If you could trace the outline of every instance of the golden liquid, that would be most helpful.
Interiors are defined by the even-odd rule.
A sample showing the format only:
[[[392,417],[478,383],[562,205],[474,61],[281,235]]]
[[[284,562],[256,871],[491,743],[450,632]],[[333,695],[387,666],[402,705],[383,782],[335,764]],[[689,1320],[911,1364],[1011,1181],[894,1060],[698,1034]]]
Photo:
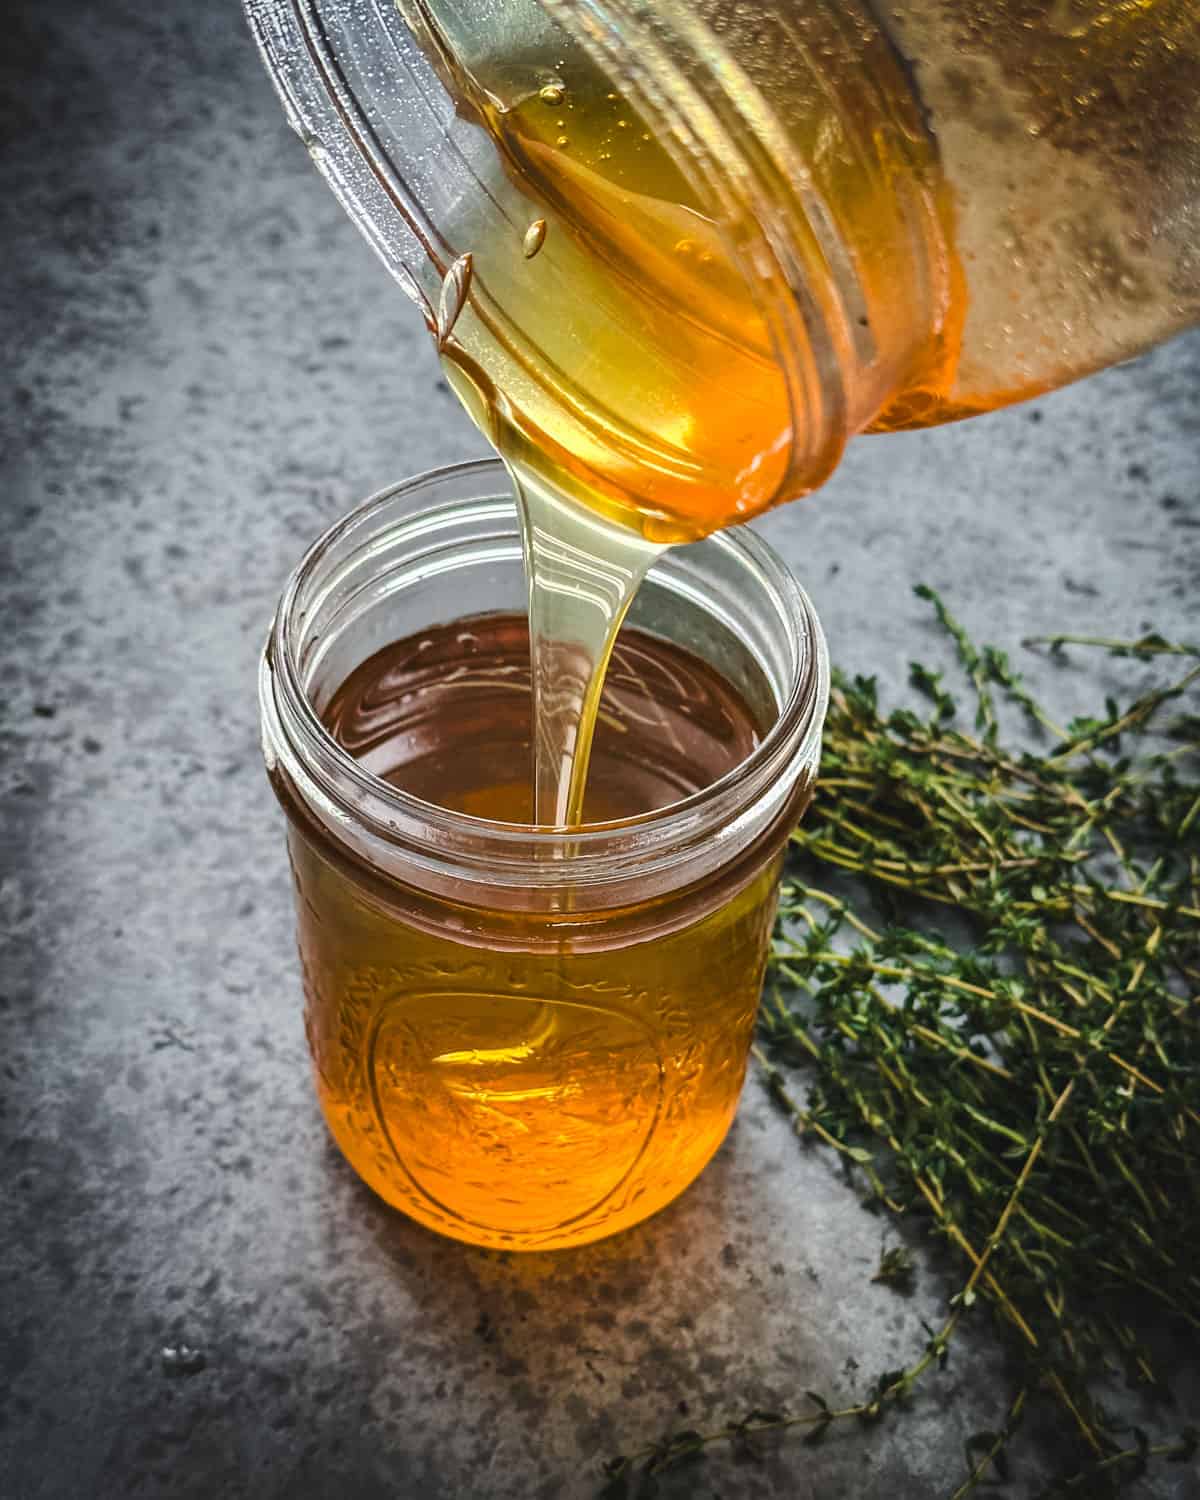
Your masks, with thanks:
[[[472,415],[519,477],[663,543],[694,538],[759,511],[774,498],[786,466],[791,420],[787,388],[762,319],[721,231],[646,121],[581,49],[556,33],[553,56],[530,59],[504,27],[528,22],[529,5],[503,4],[491,9],[488,34],[496,49],[472,58],[479,23],[467,7],[420,4],[401,8],[447,76],[457,99],[488,133],[503,171],[529,201],[528,215],[507,234],[471,239],[473,293],[443,354],[449,379]],[[528,227],[537,223],[538,249],[529,257]],[[519,308],[519,330],[499,314]]]
[[[1194,235],[1200,179],[1200,0],[899,0],[885,7],[844,0],[663,0],[660,18],[682,60],[685,43],[708,62],[732,106],[725,124],[773,185],[765,215],[788,246],[796,286],[815,290],[834,264],[807,252],[798,184],[806,179],[863,301],[836,361],[848,385],[848,431],[924,426],[983,412],[1047,390],[1139,350],[1200,318],[1200,259]],[[701,186],[709,167],[689,175],[614,78],[546,14],[546,0],[398,0],[399,9],[494,155],[498,214],[441,224],[449,243],[474,255],[476,291],[445,352],[451,380],[483,430],[518,472],[665,542],[702,535],[804,493],[824,480],[837,452],[794,456],[806,417],[791,409],[782,363],[738,256],[748,225]],[[919,275],[907,253],[924,239]],[[581,33],[585,18],[561,6]],[[923,302],[923,279],[938,283]]]
[[[513,472],[519,502],[527,586],[532,682],[533,755],[533,823],[567,828],[582,823],[588,782],[590,748],[607,666],[622,622],[639,585],[661,548],[647,542],[639,533],[542,489],[537,477]]]
[[[471,909],[402,890],[343,860],[293,805],[290,838],[306,996],[306,1025],[322,1108],[339,1146],[360,1175],[388,1202],[439,1232],[482,1245],[526,1249],[578,1245],[628,1226],[670,1201],[699,1173],[728,1130],[740,1092],[774,910],[779,858],[777,842],[706,885],[666,901],[634,903],[588,924],[568,912],[535,918],[515,911]],[[368,768],[415,793],[477,816],[527,822],[530,814],[528,638],[523,619],[480,617],[383,650],[354,672],[323,714],[329,729]],[[591,821],[645,811],[685,795],[743,760],[757,740],[756,724],[743,697],[690,653],[629,631],[616,648],[601,709],[586,811]]]

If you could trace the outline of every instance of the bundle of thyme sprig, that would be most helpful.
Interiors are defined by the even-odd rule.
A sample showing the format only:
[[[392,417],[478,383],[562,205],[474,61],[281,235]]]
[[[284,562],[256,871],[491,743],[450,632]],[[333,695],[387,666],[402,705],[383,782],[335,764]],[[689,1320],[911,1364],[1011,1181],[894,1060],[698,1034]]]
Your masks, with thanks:
[[[1157,1320],[1200,1332],[1200,718],[1179,710],[1200,673],[1200,649],[1148,635],[1134,642],[1063,636],[1028,643],[1060,653],[1079,645],[1159,664],[1180,658],[1185,670],[1123,709],[1110,700],[1103,714],[1061,726],[1032,698],[1003,652],[975,646],[933,591],[920,587],[954,645],[975,707],[970,729],[941,675],[914,663],[909,680],[928,708],[881,710],[873,679],[835,677],[817,798],[794,839],[756,1052],[767,1088],[803,1138],[837,1150],[877,1205],[926,1227],[962,1265],[962,1285],[911,1366],[875,1375],[866,1394],[840,1405],[813,1391],[786,1412],[754,1411],[712,1432],[684,1431],[608,1466],[608,1496],[652,1494],[657,1474],[724,1441],[749,1451],[762,1434],[799,1427],[810,1444],[850,1417],[866,1423],[901,1405],[925,1373],[945,1363],[954,1337],[972,1304],[988,1304],[1017,1355],[1018,1381],[998,1428],[970,1438],[964,1472],[945,1487],[958,1500],[1007,1471],[1010,1438],[1035,1402],[1056,1403],[1079,1451],[1050,1494],[1116,1495],[1154,1459],[1194,1464],[1198,1432],[1168,1405],[1161,1434],[1118,1425],[1097,1394],[1097,1371],[1112,1370],[1167,1398],[1170,1373],[1157,1367],[1140,1330]],[[1037,752],[1004,743],[1005,710],[1025,716],[1044,748]],[[939,912],[956,926],[953,943],[940,933]]]

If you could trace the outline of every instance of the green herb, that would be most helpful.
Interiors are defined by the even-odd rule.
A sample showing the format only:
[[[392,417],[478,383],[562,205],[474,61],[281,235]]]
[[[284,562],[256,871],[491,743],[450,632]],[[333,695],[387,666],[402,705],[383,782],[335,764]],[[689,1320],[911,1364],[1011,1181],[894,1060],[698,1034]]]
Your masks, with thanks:
[[[1182,697],[1200,675],[1200,648],[1149,635],[1135,641],[1058,636],[1028,645],[1103,648],[1114,656],[1187,665],[1178,676],[1129,703],[1060,727],[1027,691],[1003,652],[974,645],[934,591],[920,587],[952,641],[971,690],[973,730],[939,674],[914,664],[910,683],[932,708],[881,710],[874,679],[835,677],[817,799],[795,837],[756,1052],[767,1090],[801,1136],[825,1143],[865,1182],[870,1200],[924,1228],[963,1264],[963,1284],[909,1368],[882,1372],[859,1399],[840,1404],[809,1391],[803,1412],[754,1414],[709,1433],[676,1434],[609,1467],[610,1494],[639,1494],[642,1480],[719,1442],[752,1443],[757,1434],[800,1427],[811,1444],[847,1418],[870,1423],[903,1403],[926,1373],[946,1363],[955,1334],[974,1305],[989,1306],[1021,1374],[999,1426],[970,1436],[954,1500],[1008,1474],[1010,1442],[1035,1403],[1057,1404],[1077,1449],[1072,1467],[1047,1494],[1116,1495],[1156,1460],[1193,1461],[1197,1432],[1167,1408],[1170,1372],[1157,1367],[1139,1332],[1148,1315],[1200,1332],[1200,717],[1179,713]],[[1121,1428],[1096,1396],[1096,1372],[1115,1371],[1163,1399],[1164,1431]],[[1001,726],[1015,713],[1050,745],[1038,754],[1007,745]],[[874,1279],[900,1284],[911,1269],[903,1251],[888,1251]],[[954,922],[955,940],[942,935],[940,914]]]
[[[887,1285],[906,1293],[912,1289],[915,1277],[915,1264],[911,1252],[903,1247],[892,1247],[882,1253],[879,1266],[876,1273],[872,1278],[873,1282]]]

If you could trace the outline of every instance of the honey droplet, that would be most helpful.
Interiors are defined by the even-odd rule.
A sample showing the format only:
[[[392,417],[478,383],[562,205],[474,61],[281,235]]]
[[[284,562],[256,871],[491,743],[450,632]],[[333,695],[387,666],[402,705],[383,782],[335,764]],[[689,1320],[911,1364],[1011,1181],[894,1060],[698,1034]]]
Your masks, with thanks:
[[[543,103],[554,108],[561,105],[565,97],[565,89],[560,83],[546,83],[539,91],[539,97]]]
[[[523,237],[523,254],[526,259],[532,259],[541,249],[545,239],[547,226],[544,218],[538,218],[530,223]]]
[[[557,136],[556,145],[563,149],[569,145],[568,137],[564,135]]]

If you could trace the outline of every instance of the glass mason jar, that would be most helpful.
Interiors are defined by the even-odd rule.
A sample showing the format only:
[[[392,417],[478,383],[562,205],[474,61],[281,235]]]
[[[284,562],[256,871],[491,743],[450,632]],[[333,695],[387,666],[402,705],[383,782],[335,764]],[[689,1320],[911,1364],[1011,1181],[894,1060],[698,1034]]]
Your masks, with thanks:
[[[517,512],[500,462],[488,459],[427,474],[382,492],[335,525],[311,548],[285,587],[261,666],[260,693],[265,764],[287,817],[309,1040],[319,1098],[333,1136],[358,1173],[387,1201],[435,1230],[470,1242],[519,1250],[581,1244],[635,1223],[672,1200],[700,1171],[727,1133],[740,1092],[769,943],[784,847],[815,778],[830,678],[822,632],[807,597],[774,553],[751,533],[726,534],[662,555],[647,576],[625,625],[698,656],[741,693],[760,727],[756,748],[715,782],[662,809],[565,832],[487,820],[424,801],[375,775],[339,746],[321,718],[345,678],[387,643],[459,621],[522,611],[525,587]]]
[[[1133,353],[1200,319],[1200,0],[1042,0],[987,5],[961,0],[488,0],[245,0],[259,42],[293,124],[352,215],[425,315],[464,403],[516,468],[569,476],[590,504],[621,510],[654,541],[694,537],[810,490],[828,475],[853,433],[946,422],[1041,392]],[[470,255],[470,288],[451,331],[463,277],[446,279]]]

